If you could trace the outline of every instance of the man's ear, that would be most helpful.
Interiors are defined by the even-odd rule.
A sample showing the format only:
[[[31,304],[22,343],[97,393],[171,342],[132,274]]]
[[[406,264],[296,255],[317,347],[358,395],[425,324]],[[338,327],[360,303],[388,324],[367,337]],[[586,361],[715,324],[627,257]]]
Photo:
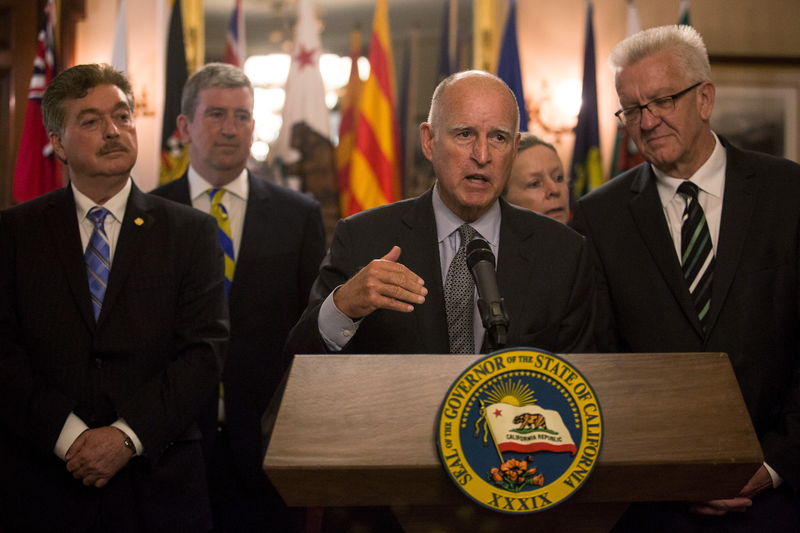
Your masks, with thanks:
[[[65,151],[63,145],[61,141],[61,134],[56,132],[49,132],[48,135],[50,143],[53,148],[55,154],[64,165],[68,164]]]
[[[715,99],[715,87],[713,83],[709,82],[705,82],[699,89],[699,98],[698,103],[700,116],[705,121],[709,121],[712,115]]]
[[[188,116],[181,114],[177,117],[176,122],[177,128],[179,133],[181,142],[188,145],[191,141],[191,139],[188,127],[190,122]]]
[[[422,122],[419,127],[421,146],[423,153],[428,160],[432,160],[432,152],[433,134],[433,130],[431,124],[427,122]]]

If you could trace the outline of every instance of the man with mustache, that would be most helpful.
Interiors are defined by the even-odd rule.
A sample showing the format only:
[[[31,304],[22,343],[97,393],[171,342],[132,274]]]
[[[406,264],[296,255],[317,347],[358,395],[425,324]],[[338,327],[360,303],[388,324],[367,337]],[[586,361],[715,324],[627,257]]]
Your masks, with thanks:
[[[610,57],[621,107],[617,114],[647,161],[579,200],[575,225],[586,234],[594,254],[599,302],[598,345],[605,352],[727,352],[764,452],[765,462],[739,492],[708,502],[633,506],[619,529],[623,531],[800,531],[800,328],[800,256],[800,166],[788,160],[739,149],[709,127],[715,96],[707,51],[701,36],[690,26],[666,26],[645,30],[619,43]]]
[[[105,65],[80,65],[64,71],[50,83],[43,97],[43,117],[53,148],[70,176],[67,187],[0,213],[0,393],[0,528],[9,531],[208,531],[211,520],[196,418],[218,378],[219,347],[226,339],[222,262],[214,219],[192,209],[140,192],[129,175],[138,155],[132,89],[124,75]]]
[[[466,239],[480,237],[488,242],[497,259],[497,280],[509,319],[508,346],[530,346],[558,352],[579,352],[591,349],[591,289],[587,250],[582,237],[563,224],[508,203],[499,197],[506,184],[517,152],[519,113],[514,95],[503,81],[487,72],[469,71],[452,75],[440,83],[433,95],[428,121],[419,126],[423,152],[431,162],[437,179],[433,187],[421,196],[354,215],[338,223],[330,250],[312,290],[309,306],[290,336],[286,347],[291,354],[332,352],[359,353],[481,353],[487,349],[471,277],[447,276]],[[453,300],[460,288],[464,301]]]
[[[153,191],[157,195],[213,213],[216,196],[231,235],[220,236],[230,242],[228,299],[231,333],[222,375],[222,398],[214,388],[212,401],[201,425],[209,470],[209,486],[216,531],[288,531],[299,526],[298,513],[286,507],[262,470],[261,416],[289,362],[281,356],[287,334],[302,312],[324,252],[324,235],[318,202],[309,197],[257,178],[246,169],[254,129],[252,84],[243,71],[229,64],[209,63],[192,75],[183,88],[181,113],[176,122],[190,153],[190,166],[185,176]]]

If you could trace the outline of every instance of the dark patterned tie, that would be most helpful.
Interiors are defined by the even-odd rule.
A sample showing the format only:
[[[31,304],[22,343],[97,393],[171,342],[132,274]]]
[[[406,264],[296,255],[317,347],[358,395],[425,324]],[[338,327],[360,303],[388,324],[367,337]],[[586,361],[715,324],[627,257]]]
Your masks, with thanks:
[[[104,228],[104,220],[109,213],[107,209],[95,206],[88,212],[87,217],[94,223],[94,228],[84,255],[84,259],[86,264],[88,281],[94,317],[98,319],[101,309],[108,282],[110,270],[110,244]]]
[[[681,234],[681,259],[683,274],[690,292],[702,326],[706,330],[709,313],[714,264],[714,256],[709,228],[703,210],[698,201],[698,187],[693,183],[686,181],[678,187],[678,193],[685,197],[687,203],[684,213]]]
[[[475,285],[466,263],[466,245],[475,235],[475,230],[466,223],[458,228],[461,238],[461,244],[449,266],[445,282],[445,299],[448,327],[450,353],[465,353],[472,354],[475,350],[474,344],[473,321],[474,295]]]

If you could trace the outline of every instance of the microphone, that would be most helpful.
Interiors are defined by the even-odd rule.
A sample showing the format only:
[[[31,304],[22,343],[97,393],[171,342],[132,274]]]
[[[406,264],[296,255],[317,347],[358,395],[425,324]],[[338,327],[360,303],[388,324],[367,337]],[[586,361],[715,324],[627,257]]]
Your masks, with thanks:
[[[478,307],[483,325],[487,332],[487,339],[489,351],[493,351],[505,347],[507,340],[507,332],[509,324],[509,320],[504,308],[503,298],[500,296],[495,269],[495,258],[488,243],[483,239],[475,238],[466,245],[466,262],[477,287],[478,291]]]

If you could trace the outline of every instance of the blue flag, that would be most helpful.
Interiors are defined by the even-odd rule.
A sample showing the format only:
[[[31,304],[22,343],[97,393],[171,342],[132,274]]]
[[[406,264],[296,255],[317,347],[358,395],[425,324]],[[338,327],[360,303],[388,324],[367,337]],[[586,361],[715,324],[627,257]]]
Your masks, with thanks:
[[[593,25],[593,7],[592,2],[587,2],[586,35],[584,57],[584,69],[582,91],[582,103],[575,132],[575,140],[570,173],[573,193],[571,197],[573,201],[602,184],[604,180],[600,152],[599,128],[596,83],[595,52]]]
[[[502,41],[497,74],[511,89],[516,97],[520,112],[520,120],[519,131],[523,132],[528,130],[528,118],[525,103],[518,49],[516,27],[516,0],[510,0],[509,12],[505,27]]]

